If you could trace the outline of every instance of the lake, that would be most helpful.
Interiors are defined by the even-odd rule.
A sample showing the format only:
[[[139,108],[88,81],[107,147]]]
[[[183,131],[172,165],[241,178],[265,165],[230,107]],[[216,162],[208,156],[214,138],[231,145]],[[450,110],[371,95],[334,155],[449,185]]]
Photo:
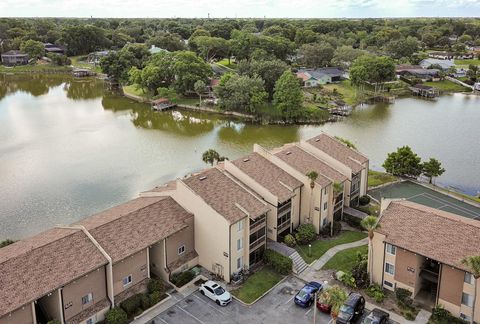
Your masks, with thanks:
[[[251,151],[255,142],[270,148],[315,136],[320,130],[349,139],[370,158],[371,168],[380,170],[387,153],[403,145],[408,145],[423,158],[437,157],[447,171],[436,183],[453,187],[474,195],[480,187],[480,97],[459,94],[444,96],[432,101],[411,98],[399,99],[392,105],[380,104],[360,107],[349,117],[339,122],[315,126],[255,125],[217,115],[180,111],[173,111],[162,113],[152,112],[148,106],[105,92],[102,81],[93,79],[78,80],[62,75],[0,75],[0,225],[0,239],[8,238],[19,239],[36,233],[58,224],[68,224],[94,213],[136,197],[140,192],[204,167],[201,157],[202,152],[212,147],[231,160]]]

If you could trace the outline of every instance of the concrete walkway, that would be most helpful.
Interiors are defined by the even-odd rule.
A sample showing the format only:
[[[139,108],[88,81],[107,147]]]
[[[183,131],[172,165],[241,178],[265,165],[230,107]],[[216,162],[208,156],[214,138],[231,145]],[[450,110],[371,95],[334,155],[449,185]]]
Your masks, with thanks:
[[[338,245],[330,249],[312,264],[311,266],[314,270],[318,270],[322,269],[325,264],[337,253],[344,250],[368,244],[368,238],[364,238],[364,239],[350,243],[349,243]]]

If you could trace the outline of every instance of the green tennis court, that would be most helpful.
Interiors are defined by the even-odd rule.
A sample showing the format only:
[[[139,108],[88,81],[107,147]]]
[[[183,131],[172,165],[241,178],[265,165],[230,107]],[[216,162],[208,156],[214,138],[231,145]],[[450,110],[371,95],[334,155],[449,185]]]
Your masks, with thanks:
[[[472,205],[461,200],[433,190],[410,181],[403,181],[405,182],[394,183],[381,188],[376,189],[369,192],[371,196],[378,200],[382,198],[404,198],[410,201],[446,211],[470,218],[480,220],[480,208]]]

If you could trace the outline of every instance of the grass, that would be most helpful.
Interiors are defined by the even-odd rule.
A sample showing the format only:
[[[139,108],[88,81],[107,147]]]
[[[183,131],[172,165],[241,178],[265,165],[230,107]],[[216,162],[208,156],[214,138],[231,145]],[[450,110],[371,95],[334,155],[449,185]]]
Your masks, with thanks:
[[[342,97],[343,101],[348,105],[353,106],[359,103],[357,99],[356,93],[356,89],[352,86],[349,80],[346,80],[339,83],[323,85],[323,88],[333,92],[335,88],[336,90]]]
[[[464,87],[458,84],[452,82],[448,80],[445,80],[441,81],[434,81],[424,82],[424,85],[435,87],[444,92],[460,92],[471,91],[471,89],[467,88]]]
[[[141,88],[134,84],[132,85],[123,86],[123,90],[125,93],[147,99],[151,99],[153,96],[147,92],[144,92]]]
[[[71,56],[73,57],[69,57],[71,61],[72,66],[79,68],[82,68],[89,69],[97,73],[102,73],[101,67],[98,64],[95,68],[93,64],[87,63],[84,61],[86,58],[86,56]]]
[[[23,65],[12,67],[8,67],[1,65],[0,66],[0,74],[1,72],[8,73],[25,73],[32,72],[30,73],[43,72],[51,71],[60,72],[67,72],[71,71],[71,67],[67,66],[56,66],[48,64],[39,64],[37,65]]]
[[[232,69],[236,69],[237,67],[237,63],[232,60],[230,60],[230,64],[228,59],[223,59],[217,62],[217,63],[228,68]]]
[[[309,264],[319,258],[332,247],[343,244],[357,241],[367,237],[367,233],[352,231],[345,231],[336,237],[329,239],[320,239],[315,241],[311,243],[311,256],[309,256],[309,249],[308,245],[301,245],[296,247],[296,249],[303,258],[305,262]]]
[[[454,60],[454,63],[457,65],[467,66],[468,68],[468,65],[480,65],[480,59],[472,59],[468,60],[468,59],[466,60]]]
[[[341,251],[336,254],[324,265],[322,269],[331,269],[339,271],[350,272],[353,267],[357,261],[357,253],[366,254],[368,253],[368,245],[363,245],[361,246],[348,249]]]
[[[278,283],[283,277],[272,269],[268,267],[265,267],[258,271],[257,271],[252,275],[243,283],[241,287],[230,292],[233,294],[233,295],[245,303],[249,304],[253,302]]]
[[[185,98],[181,97],[176,100],[177,104],[180,104],[194,106],[199,103],[199,98]],[[203,104],[202,107],[204,106]]]
[[[392,182],[398,179],[394,176],[387,173],[377,171],[369,170],[368,173],[368,187],[373,187]]]

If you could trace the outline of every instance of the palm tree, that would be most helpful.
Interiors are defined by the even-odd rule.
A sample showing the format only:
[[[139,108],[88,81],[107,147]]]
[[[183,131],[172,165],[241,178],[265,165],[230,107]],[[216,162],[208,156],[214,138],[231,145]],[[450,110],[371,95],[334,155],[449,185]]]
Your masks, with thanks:
[[[202,161],[208,164],[212,164],[210,165],[213,166],[214,162],[219,161],[220,157],[219,153],[217,152],[213,149],[209,149],[202,154]]]
[[[373,280],[372,268],[373,262],[373,249],[372,242],[374,235],[374,230],[375,230],[381,227],[378,223],[378,218],[374,216],[367,216],[361,221],[361,225],[368,233],[369,243],[368,247],[369,251],[368,265],[368,269],[370,282],[374,281]]]
[[[332,206],[332,211],[336,210],[335,209],[336,200],[337,196],[341,193],[343,193],[343,183],[335,182],[334,181],[333,185]],[[333,217],[335,216],[332,216],[332,220],[330,228],[331,234],[332,237],[333,235],[333,224],[334,220]]]
[[[334,324],[335,323],[341,306],[344,304],[348,297],[347,293],[343,289],[338,286],[333,286],[326,289],[320,296],[320,300],[325,303],[331,306],[331,316]]]
[[[480,256],[471,256],[462,260],[461,262],[470,269],[475,280],[474,281],[474,296],[472,312],[472,316],[471,323],[475,322],[474,321],[475,309],[477,290],[477,282],[480,277]]]
[[[312,212],[313,196],[313,190],[315,186],[315,182],[318,177],[318,173],[316,171],[310,170],[312,171],[307,172],[306,175],[310,180],[311,195],[310,199],[309,218],[313,224]]]

